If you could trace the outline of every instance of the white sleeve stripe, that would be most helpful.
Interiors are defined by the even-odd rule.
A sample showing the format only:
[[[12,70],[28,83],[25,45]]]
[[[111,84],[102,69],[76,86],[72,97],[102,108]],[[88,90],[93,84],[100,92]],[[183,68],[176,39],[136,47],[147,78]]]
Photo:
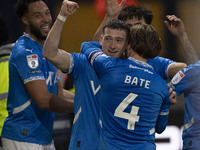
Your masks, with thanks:
[[[151,128],[153,129],[149,130],[149,134],[151,135],[154,134],[155,130],[155,128]]]
[[[70,55],[70,66],[68,72],[65,73],[70,74],[72,72],[74,65],[74,60],[71,54]]]
[[[77,120],[81,112],[81,107],[80,107],[74,118],[74,119],[73,123],[74,125]]]
[[[29,100],[25,103],[22,105],[18,107],[14,108],[13,113],[14,114],[18,113],[22,111],[28,107],[31,103],[31,99]]]
[[[34,76],[29,78],[28,78],[23,81],[24,85],[25,84],[31,81],[36,80],[45,80],[44,76]]]
[[[193,125],[194,121],[194,117],[193,116],[189,123],[185,124],[184,123],[183,130],[183,131],[187,129]]]
[[[165,112],[160,112],[159,116],[160,115],[168,115],[169,113],[169,111]]]
[[[165,71],[166,76],[169,80],[170,78],[168,72],[170,66],[176,62],[172,62],[174,63],[169,64],[166,70]]]

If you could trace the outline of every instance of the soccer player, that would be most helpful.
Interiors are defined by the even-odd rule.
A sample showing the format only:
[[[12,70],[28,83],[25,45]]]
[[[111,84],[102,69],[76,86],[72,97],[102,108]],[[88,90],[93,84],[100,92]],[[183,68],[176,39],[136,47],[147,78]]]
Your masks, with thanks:
[[[43,53],[44,57],[61,70],[69,75],[73,82],[75,86],[74,112],[75,116],[73,125],[72,130],[70,144],[69,149],[83,149],[92,150],[97,149],[97,144],[99,140],[99,94],[100,86],[98,78],[95,72],[89,63],[85,55],[83,54],[72,53],[68,53],[67,50],[65,51],[58,48],[61,34],[63,26],[66,20],[69,15],[67,12],[67,5],[65,5],[66,1],[65,0],[62,5],[61,9],[59,13],[60,18],[57,18],[54,24],[49,33],[45,43]],[[114,48],[110,47],[110,51],[106,51],[107,55],[111,55],[113,57],[120,57],[122,53],[114,52],[117,48],[117,51],[124,51],[126,47],[118,47],[114,46]],[[123,1],[117,5],[117,11],[122,8]],[[108,9],[111,10],[114,8],[109,5]],[[158,66],[162,68],[162,65]],[[113,10],[109,12],[114,12]],[[113,17],[112,15],[108,17]]]
[[[200,104],[199,98],[200,96],[200,76],[199,78],[200,70],[200,62],[197,54],[195,50],[191,45],[191,44],[188,39],[185,39],[183,37],[181,42],[186,42],[187,40],[187,45],[192,48],[187,50],[189,51],[185,51],[185,60],[189,65],[185,68],[178,72],[172,79],[170,83],[171,86],[175,92],[179,95],[183,93],[184,93],[185,102],[184,119],[183,131],[182,135],[183,143],[183,150],[198,150],[200,146],[200,116],[199,118],[200,110],[199,108]],[[180,18],[178,18],[175,16],[167,16],[170,18],[168,18],[172,25],[176,27],[173,31],[176,32],[180,29],[184,30],[184,25]],[[169,23],[168,26],[170,30],[171,25]],[[181,37],[185,36],[180,34]]]
[[[172,79],[170,83],[171,86],[175,92],[179,95],[183,93],[184,93],[185,104],[184,117],[184,121],[182,137],[183,141],[183,150],[198,150],[200,146],[200,126],[199,128],[200,120],[199,116],[200,110],[199,108],[200,104],[200,99],[199,101],[200,93],[200,76],[199,78],[200,70],[200,61],[197,61],[196,63],[189,65],[184,69],[183,69],[176,74]]]
[[[94,68],[98,75],[100,80],[101,89],[100,100],[100,111],[101,127],[99,149],[108,150],[156,150],[156,145],[154,144],[155,136],[155,132],[162,133],[167,125],[168,115],[171,102],[170,102],[167,83],[154,71],[151,65],[147,64],[147,59],[153,58],[159,55],[161,48],[160,38],[154,28],[150,25],[141,24],[141,23],[133,25],[131,32],[127,29],[130,27],[122,21],[118,20],[113,20],[103,27],[103,34],[100,43],[97,42],[86,42],[82,44],[81,52],[86,54],[90,63]],[[128,59],[113,58],[106,55],[102,52],[101,48],[105,51],[109,51],[109,45],[123,46],[127,44],[130,43],[126,51]],[[129,34],[130,32],[130,40],[128,41]],[[112,51],[117,53],[117,49]],[[118,52],[122,54],[123,50]],[[102,48],[100,44],[102,42]]]
[[[107,24],[110,20],[114,19],[116,15],[118,15],[118,19],[123,21],[129,25],[130,27],[139,22],[146,24],[151,24],[153,17],[152,11],[147,9],[147,8],[139,6],[132,6],[134,5],[127,6],[122,9],[122,7],[118,7],[118,0],[106,0],[106,6],[107,13],[105,16],[103,21],[97,30],[94,36],[93,40],[98,42],[102,33],[102,30],[105,24]],[[177,62],[161,57],[155,57],[157,58],[147,60],[147,63],[153,66],[154,70],[165,80],[171,78],[180,70],[186,67],[187,66],[185,63]],[[190,45],[186,45],[187,41],[187,34],[186,35],[184,30],[179,30],[179,32],[174,32],[173,34],[182,40],[184,38],[186,39],[184,43],[183,41],[182,44],[183,48],[187,50],[190,49]],[[175,27],[176,26],[172,26],[171,25],[170,30],[171,32]],[[182,33],[183,37],[178,36]]]
[[[55,150],[55,148],[52,139],[52,134],[54,118],[54,112],[51,111],[67,113],[73,112],[73,94],[63,90],[58,79],[56,67],[54,66],[44,58],[42,54],[44,42],[52,24],[52,20],[49,8],[43,0],[18,0],[15,9],[16,14],[20,17],[25,26],[25,33],[17,41],[13,47],[9,62],[9,90],[7,102],[8,116],[5,120],[3,127],[1,137],[2,135],[3,150],[23,150],[21,149],[32,150],[41,149]],[[77,3],[71,3],[74,5],[77,7]]]
[[[62,28],[67,17],[69,17],[68,7],[67,3],[71,3],[70,1],[64,0],[62,4],[60,12],[58,16],[60,16],[56,20],[49,33],[45,43],[43,53],[45,58],[64,72],[68,74],[71,79],[72,79],[75,86],[74,110],[75,115],[72,129],[70,142],[69,149],[74,150],[78,149],[81,150],[93,150],[97,149],[99,138],[99,91],[100,87],[97,76],[94,70],[89,63],[87,59],[84,54],[68,53],[65,51],[58,49],[58,45],[59,45]]]

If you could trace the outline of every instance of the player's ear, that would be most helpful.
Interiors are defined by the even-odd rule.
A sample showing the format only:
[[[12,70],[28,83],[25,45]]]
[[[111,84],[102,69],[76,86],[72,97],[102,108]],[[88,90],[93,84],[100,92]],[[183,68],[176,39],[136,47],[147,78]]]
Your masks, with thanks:
[[[131,45],[129,43],[127,46],[128,51],[129,50],[131,49]]]
[[[103,35],[100,36],[100,42],[99,40],[100,44],[101,45],[102,45],[103,37]]]
[[[26,26],[30,23],[28,23],[28,18],[26,14],[24,14],[21,19],[22,19],[22,21]]]
[[[128,43],[126,50],[125,48],[125,52],[126,56],[128,56],[130,51],[132,51],[131,45],[129,44]]]

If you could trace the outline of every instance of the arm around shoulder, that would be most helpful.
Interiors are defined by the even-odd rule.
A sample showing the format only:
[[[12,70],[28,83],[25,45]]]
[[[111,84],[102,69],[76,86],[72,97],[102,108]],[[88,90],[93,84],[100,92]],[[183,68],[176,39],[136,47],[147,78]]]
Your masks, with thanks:
[[[172,79],[175,74],[179,71],[182,70],[182,69],[187,67],[187,64],[186,63],[178,62],[177,63],[173,63],[169,66],[168,71],[168,76]]]
[[[63,26],[65,22],[65,18],[66,18],[74,13],[79,7],[77,3],[71,1],[65,0],[64,0],[61,7],[60,12],[57,18],[48,35],[46,41],[44,45],[43,53],[44,57],[54,65],[60,69],[64,72],[68,72],[68,70],[70,66],[70,54],[63,50],[59,50],[58,47],[60,42],[60,38]]]

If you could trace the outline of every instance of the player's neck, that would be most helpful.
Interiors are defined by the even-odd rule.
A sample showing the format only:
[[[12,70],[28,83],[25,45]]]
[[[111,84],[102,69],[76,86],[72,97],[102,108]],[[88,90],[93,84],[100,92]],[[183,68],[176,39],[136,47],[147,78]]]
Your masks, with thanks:
[[[147,59],[144,58],[140,56],[135,52],[134,51],[128,56],[131,57],[137,60],[142,61],[146,63],[147,63]]]
[[[43,47],[44,43],[45,40],[44,40],[40,38],[38,38],[28,30],[25,30],[25,31],[31,38],[37,42]]]

